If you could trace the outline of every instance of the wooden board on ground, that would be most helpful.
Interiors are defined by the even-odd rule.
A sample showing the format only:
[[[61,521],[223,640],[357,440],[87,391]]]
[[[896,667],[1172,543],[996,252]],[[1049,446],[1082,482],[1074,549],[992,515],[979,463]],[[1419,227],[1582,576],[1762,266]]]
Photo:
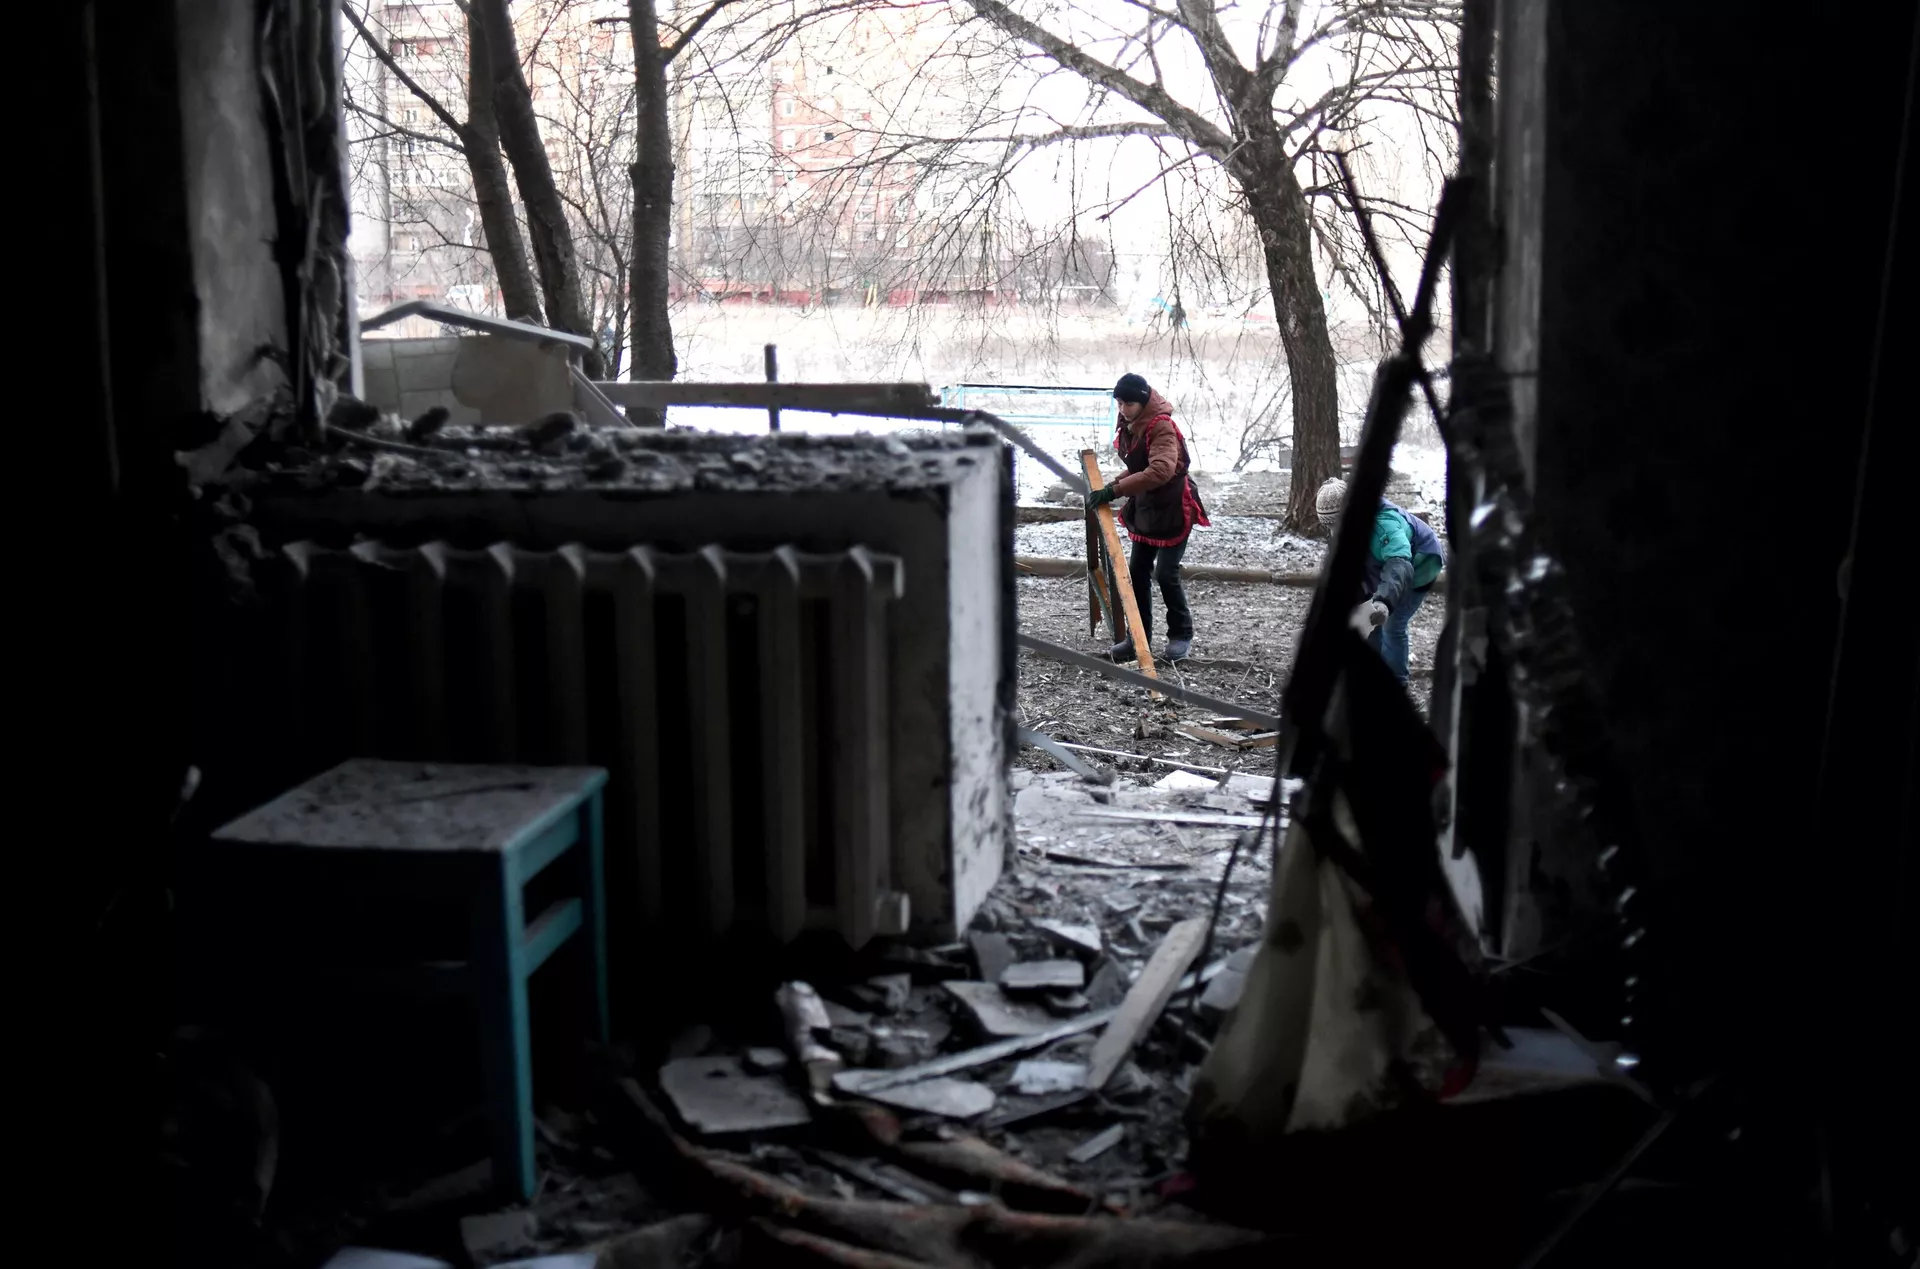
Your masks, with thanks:
[[[1205,918],[1194,918],[1175,924],[1154,952],[1139,978],[1133,983],[1114,1016],[1096,1041],[1089,1060],[1087,1088],[1098,1091],[1110,1080],[1140,1038],[1162,1013],[1187,967],[1199,954],[1208,923]]]
[[[1116,584],[1129,638],[1133,644],[1139,672],[1148,677],[1158,678],[1144,630],[1144,625],[1131,586]],[[1100,507],[1096,514],[1108,558],[1115,562],[1117,574],[1120,562],[1126,559],[1119,537],[1112,505],[1108,503]],[[1092,450],[1083,450],[1080,456],[1090,491],[1105,487],[1096,452]]]
[[[1175,731],[1189,738],[1224,747],[1239,749],[1272,747],[1277,741],[1278,732],[1256,730],[1255,725],[1239,720],[1223,720],[1218,723],[1203,726],[1195,724],[1182,724],[1175,727]],[[1220,730],[1223,726],[1237,730]]]

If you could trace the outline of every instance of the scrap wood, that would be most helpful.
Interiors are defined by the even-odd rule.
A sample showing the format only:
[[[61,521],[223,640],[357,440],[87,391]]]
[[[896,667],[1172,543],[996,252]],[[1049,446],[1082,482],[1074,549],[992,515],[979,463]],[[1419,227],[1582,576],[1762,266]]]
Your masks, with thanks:
[[[1188,738],[1223,747],[1237,749],[1247,746],[1244,738],[1196,724],[1177,724],[1173,731]]]
[[[1117,587],[1128,636],[1132,643],[1141,674],[1150,679],[1158,677],[1148,640],[1145,636],[1145,627],[1132,587]],[[1126,558],[1119,539],[1112,504],[1108,503],[1098,508],[1095,513],[1108,559],[1116,564]],[[1089,492],[1104,488],[1104,480],[1095,451],[1089,449],[1081,451],[1081,460]]]
[[[1125,1135],[1126,1129],[1124,1123],[1116,1123],[1080,1144],[1068,1153],[1068,1157],[1072,1162],[1084,1164],[1091,1161],[1118,1145]]]
[[[870,1090],[861,1094],[899,1108],[958,1119],[974,1118],[993,1109],[997,1099],[992,1089],[978,1082],[942,1076],[911,1084]]]
[[[986,1192],[998,1197],[1011,1208],[1071,1214],[1090,1212],[1099,1206],[1097,1198],[1069,1182],[1016,1159],[978,1137],[968,1134],[937,1141],[900,1142],[895,1148],[895,1161],[918,1174],[954,1189]]]
[[[1188,811],[1176,808],[1160,811],[1133,810],[1093,807],[1080,810],[1077,818],[1115,821],[1184,824],[1205,827],[1232,828],[1251,828],[1261,826],[1261,816],[1205,811]]]
[[[892,1268],[902,1263],[944,1269],[989,1269],[1011,1265],[1045,1266],[1070,1264],[1080,1269],[1140,1269],[1183,1264],[1198,1258],[1210,1265],[1268,1265],[1274,1249],[1260,1234],[1228,1226],[1159,1220],[1021,1212],[995,1204],[962,1207],[821,1198],[712,1152],[696,1151],[694,1157],[741,1215],[803,1235],[890,1259],[828,1262]]]
[[[1161,942],[1096,1043],[1089,1059],[1088,1088],[1098,1090],[1106,1085],[1143,1033],[1161,1014],[1175,992],[1180,975],[1200,952],[1209,924],[1205,918],[1193,918],[1176,924]]]
[[[902,1169],[886,1163],[871,1162],[824,1149],[808,1148],[805,1152],[826,1166],[890,1196],[906,1202],[955,1204],[959,1202],[958,1196],[944,1187],[905,1173]]]
[[[595,1269],[656,1269],[663,1265],[694,1265],[706,1263],[701,1250],[714,1241],[716,1231],[712,1218],[704,1213],[693,1213],[670,1218],[615,1237],[599,1246],[594,1264]]]
[[[1193,724],[1178,724],[1173,730],[1189,738],[1228,748],[1243,749],[1272,747],[1276,744],[1278,735],[1277,731],[1262,731],[1252,724],[1236,729],[1244,733],[1238,735],[1215,729],[1219,724],[1204,726]]]
[[[757,1246],[743,1246],[743,1263],[777,1266],[837,1266],[843,1269],[933,1269],[927,1262],[871,1251],[833,1240],[781,1227],[769,1221],[756,1219],[746,1227],[750,1233],[766,1241]]]
[[[1012,1037],[966,1051],[948,1054],[908,1067],[893,1069],[864,1069],[840,1071],[832,1082],[837,1091],[853,1094],[910,1083],[965,1070],[1040,1049],[1055,1042],[1099,1027],[1110,1021],[1118,1011],[1119,1006],[1097,1010],[1033,1034]],[[1226,959],[1184,976],[1173,994],[1178,996],[1210,981],[1226,968]]]

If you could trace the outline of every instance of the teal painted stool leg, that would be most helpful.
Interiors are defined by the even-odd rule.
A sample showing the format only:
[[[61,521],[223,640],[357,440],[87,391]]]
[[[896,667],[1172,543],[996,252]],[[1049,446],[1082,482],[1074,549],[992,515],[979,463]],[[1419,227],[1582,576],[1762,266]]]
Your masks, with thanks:
[[[536,1183],[529,1005],[522,950],[525,931],[522,888],[510,856],[502,855],[492,864],[475,900],[472,989],[479,1016],[495,1184],[525,1200],[532,1196]]]
[[[590,1006],[598,1037],[604,1043],[610,1040],[603,860],[602,796],[596,791],[582,807],[583,821],[581,839],[575,853],[580,863],[580,886],[586,912],[584,935],[590,976]]]

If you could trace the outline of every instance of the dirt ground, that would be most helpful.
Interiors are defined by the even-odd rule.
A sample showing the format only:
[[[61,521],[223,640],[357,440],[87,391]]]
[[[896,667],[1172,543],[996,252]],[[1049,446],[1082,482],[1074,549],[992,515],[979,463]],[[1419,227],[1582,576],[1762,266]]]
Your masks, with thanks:
[[[1132,756],[1098,758],[1133,776],[1156,781],[1170,769],[1167,762],[1272,775],[1273,749],[1233,750],[1175,733],[1178,723],[1204,724],[1215,715],[1195,707],[1149,700],[1145,695],[1094,674],[1023,650],[1020,654],[1019,702],[1025,726],[1060,740]],[[1186,587],[1197,627],[1193,657],[1177,667],[1159,667],[1193,689],[1277,714],[1311,598],[1308,588],[1188,580]],[[1317,569],[1325,544],[1275,533],[1273,520],[1221,515],[1212,530],[1197,530],[1186,557],[1189,562],[1299,570]],[[1089,635],[1086,581],[1027,576],[1018,580],[1018,627],[1026,633],[1079,650],[1098,652],[1109,646],[1104,626]],[[1423,709],[1427,706],[1435,647],[1444,617],[1444,603],[1437,594],[1423,604],[1411,627],[1412,692]],[[1022,526],[1016,533],[1016,550],[1025,555],[1083,556],[1084,527],[1069,523]],[[1041,771],[1058,769],[1052,758],[1027,748],[1016,759],[1021,766]],[[1156,594],[1153,641],[1157,659],[1165,646],[1164,611]]]

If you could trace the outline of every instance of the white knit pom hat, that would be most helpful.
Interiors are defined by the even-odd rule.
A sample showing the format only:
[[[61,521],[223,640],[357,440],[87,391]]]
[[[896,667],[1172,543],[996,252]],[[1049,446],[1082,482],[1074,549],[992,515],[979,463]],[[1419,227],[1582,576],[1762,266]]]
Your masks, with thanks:
[[[1315,508],[1317,518],[1321,523],[1329,528],[1333,527],[1343,509],[1347,493],[1346,483],[1341,478],[1332,478],[1323,483],[1316,493]]]

